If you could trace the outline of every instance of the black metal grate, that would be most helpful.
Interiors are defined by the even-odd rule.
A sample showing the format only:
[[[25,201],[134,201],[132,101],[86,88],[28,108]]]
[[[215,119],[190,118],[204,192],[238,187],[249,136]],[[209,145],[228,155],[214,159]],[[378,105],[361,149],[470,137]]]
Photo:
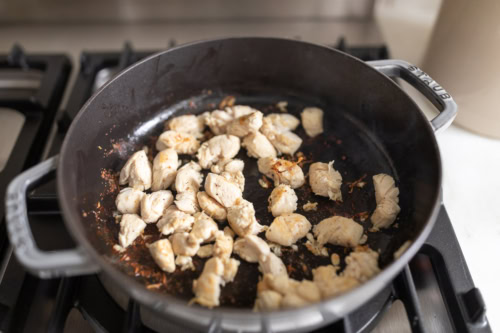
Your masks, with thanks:
[[[124,311],[106,291],[96,275],[48,280],[41,280],[25,273],[11,254],[5,242],[5,229],[0,234],[3,240],[2,253],[4,272],[0,285],[0,330],[12,332],[45,332],[80,331],[78,327],[69,327],[68,317],[75,308],[92,331],[99,332],[154,332],[142,322],[139,304],[131,300]],[[479,292],[474,285],[445,209],[442,207],[435,228],[420,253],[430,259],[453,329],[458,332],[491,332],[486,319],[484,303]],[[315,332],[368,332],[374,328],[396,299],[403,301],[412,332],[431,332],[426,325],[416,285],[413,278],[419,274],[418,266],[410,263],[391,284],[359,309],[337,322]],[[153,52],[136,52],[127,43],[122,52],[110,52],[104,53],[84,52],[80,59],[80,70],[68,101],[67,108],[59,119],[59,130],[52,145],[51,155],[58,152],[68,126],[83,104],[96,88],[96,77],[103,73],[110,76]],[[38,245],[45,250],[69,247],[73,245],[71,239],[65,230],[59,211],[54,183],[50,182],[34,190],[28,197],[29,214]],[[46,58],[26,56],[16,47],[9,57],[0,57],[0,67],[6,63],[23,69],[34,59],[42,63],[49,60],[51,73],[47,73],[52,79],[52,86],[42,91],[52,93],[52,97],[39,99],[48,102],[42,112],[48,113],[51,124],[64,89],[70,68],[68,60],[61,55]],[[364,60],[374,60],[388,58],[386,47],[348,47],[343,39],[335,46]],[[26,162],[17,163],[19,168],[11,176],[39,160],[40,156],[28,150]],[[48,133],[41,130],[38,145],[45,143]],[[45,124],[43,128],[48,131],[49,125]],[[175,331],[184,331],[180,327]],[[107,72],[101,71],[112,68]]]

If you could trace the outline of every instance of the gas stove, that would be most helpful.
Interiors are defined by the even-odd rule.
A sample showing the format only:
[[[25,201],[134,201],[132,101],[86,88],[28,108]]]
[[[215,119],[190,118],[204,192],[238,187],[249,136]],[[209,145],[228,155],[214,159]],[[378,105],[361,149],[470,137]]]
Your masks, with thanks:
[[[0,113],[18,111],[24,116],[24,125],[0,175],[0,200],[4,200],[5,187],[15,175],[45,158],[58,154],[67,129],[83,104],[96,90],[121,70],[154,52],[152,51],[135,51],[130,44],[126,44],[119,52],[85,52],[81,54],[79,68],[73,86],[67,86],[72,64],[66,56],[48,54],[38,55],[26,53],[16,45],[9,54],[0,56]],[[381,292],[360,308],[344,318],[317,331],[324,332],[491,332],[480,291],[475,288],[466,263],[444,206],[442,206],[434,229],[423,247],[406,268]],[[125,297],[112,297],[103,287],[104,282],[98,275],[42,280],[27,273],[17,261],[8,242],[4,219],[4,206],[0,205],[0,248],[0,330],[12,332],[127,332],[186,331],[156,317],[133,300]],[[74,247],[74,243],[66,230],[59,210],[53,174],[48,180],[31,191],[28,196],[28,213],[35,240],[42,250],[54,250]],[[389,55],[385,46],[351,47],[341,40],[334,46],[364,60],[386,59]],[[66,89],[68,97],[65,109],[60,109],[61,100]]]

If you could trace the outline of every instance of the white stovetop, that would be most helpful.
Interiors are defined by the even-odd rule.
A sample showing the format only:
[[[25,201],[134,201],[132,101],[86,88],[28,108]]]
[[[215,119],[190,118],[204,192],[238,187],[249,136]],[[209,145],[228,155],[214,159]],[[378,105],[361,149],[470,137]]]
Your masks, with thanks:
[[[487,315],[493,330],[500,327],[500,318],[496,315],[500,313],[500,266],[497,259],[500,254],[500,141],[479,136],[458,127],[453,126],[437,136],[442,156],[444,177],[443,188],[444,202],[476,286],[481,290],[487,307]]]

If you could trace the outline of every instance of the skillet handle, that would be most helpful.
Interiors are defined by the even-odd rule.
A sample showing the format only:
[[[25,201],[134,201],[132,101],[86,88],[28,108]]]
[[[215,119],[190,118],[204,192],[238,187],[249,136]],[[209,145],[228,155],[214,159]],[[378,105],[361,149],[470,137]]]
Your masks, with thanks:
[[[443,131],[452,123],[456,116],[457,112],[457,106],[450,94],[428,75],[419,68],[404,61],[400,60],[381,60],[379,61],[370,61],[366,62],[380,72],[390,77],[395,77],[403,79],[410,84],[425,96],[440,112],[437,116],[430,121],[435,134]]]
[[[6,202],[6,218],[8,235],[16,256],[20,263],[31,273],[41,278],[49,278],[61,276],[68,276],[93,273],[97,272],[100,268],[84,253],[83,249],[79,248],[46,252],[39,249],[36,244],[29,224],[27,210],[26,199],[27,191],[39,183],[57,167],[58,156],[55,156],[25,171],[12,180],[7,189]]]

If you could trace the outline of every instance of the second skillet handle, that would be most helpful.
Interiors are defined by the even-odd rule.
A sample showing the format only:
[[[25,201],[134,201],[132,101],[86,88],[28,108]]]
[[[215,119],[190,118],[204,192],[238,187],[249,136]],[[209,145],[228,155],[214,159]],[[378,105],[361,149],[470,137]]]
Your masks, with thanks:
[[[40,182],[46,176],[51,172],[57,168],[58,156],[55,156],[27,170],[12,180],[7,189],[6,202],[6,212],[7,232],[17,258],[28,271],[42,278],[50,278],[60,276],[67,276],[94,273],[98,271],[99,267],[79,248],[46,252],[38,248],[32,234],[28,219],[26,200],[27,191]]]
[[[450,94],[427,74],[417,67],[401,60],[381,60],[379,61],[367,61],[368,64],[387,76],[401,78],[410,84],[425,96],[441,113],[431,120],[431,126],[436,134],[446,129],[453,121],[457,113],[457,106]]]

